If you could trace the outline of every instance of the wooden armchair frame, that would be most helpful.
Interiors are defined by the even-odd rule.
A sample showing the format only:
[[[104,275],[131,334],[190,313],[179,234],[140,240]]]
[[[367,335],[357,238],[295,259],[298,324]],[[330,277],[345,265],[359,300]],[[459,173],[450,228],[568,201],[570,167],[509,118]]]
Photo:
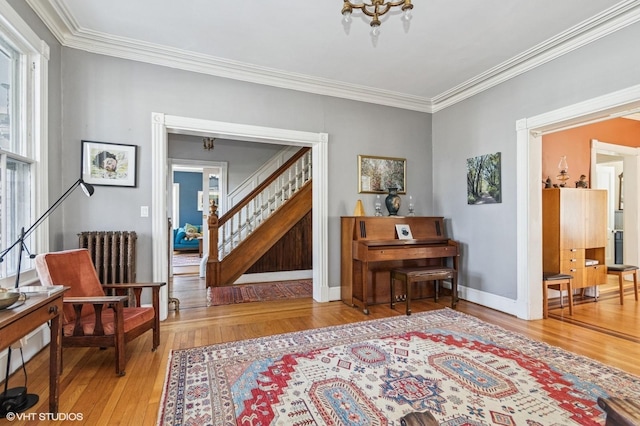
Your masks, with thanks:
[[[149,330],[153,331],[152,351],[156,350],[160,342],[160,328],[159,311],[160,301],[159,290],[166,283],[138,283],[101,285],[88,252],[84,249],[40,255],[36,256],[36,268],[43,285],[63,284],[69,287],[70,295],[63,298],[64,305],[62,347],[115,347],[116,374],[124,377],[126,361],[125,348],[127,343]],[[152,307],[142,307],[140,302],[142,292],[144,288],[151,289]],[[108,295],[104,292],[119,293],[123,290],[134,294],[132,306],[127,306],[130,299],[128,295]],[[67,266],[70,261],[72,266]]]

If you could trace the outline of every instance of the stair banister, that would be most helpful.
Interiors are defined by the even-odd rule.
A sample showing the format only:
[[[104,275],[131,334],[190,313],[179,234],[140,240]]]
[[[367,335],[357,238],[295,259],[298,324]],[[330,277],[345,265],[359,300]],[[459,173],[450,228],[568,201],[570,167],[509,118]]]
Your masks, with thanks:
[[[207,282],[219,282],[221,270],[220,263],[224,257],[228,254],[251,232],[274,211],[284,203],[286,199],[290,199],[293,193],[305,183],[310,180],[309,168],[311,163],[304,158],[312,149],[304,146],[274,172],[228,211],[218,218],[217,213],[217,206],[212,205],[208,221],[209,231],[209,255],[206,268]],[[303,169],[299,172],[299,161],[303,162]],[[309,179],[305,179],[305,170],[309,175]],[[288,174],[288,178],[285,182],[283,174]],[[272,184],[277,186],[271,194]],[[292,179],[291,172],[295,173]],[[245,218],[241,218],[244,212]]]

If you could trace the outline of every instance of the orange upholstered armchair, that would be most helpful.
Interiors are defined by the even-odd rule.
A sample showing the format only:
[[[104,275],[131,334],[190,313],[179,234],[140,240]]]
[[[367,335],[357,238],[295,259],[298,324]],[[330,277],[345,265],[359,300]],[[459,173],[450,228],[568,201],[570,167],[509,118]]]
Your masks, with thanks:
[[[77,249],[40,255],[36,256],[36,269],[42,285],[62,285],[70,287],[64,296],[63,321],[63,334],[62,341],[63,347],[115,347],[116,373],[121,376],[125,374],[125,344],[149,330],[153,330],[153,352],[159,345],[159,290],[164,283],[101,285],[89,253],[86,249]],[[104,294],[107,289],[134,289],[135,299],[134,306],[127,306],[128,295],[112,296]],[[152,292],[152,307],[140,307],[140,298],[142,288],[150,288]]]

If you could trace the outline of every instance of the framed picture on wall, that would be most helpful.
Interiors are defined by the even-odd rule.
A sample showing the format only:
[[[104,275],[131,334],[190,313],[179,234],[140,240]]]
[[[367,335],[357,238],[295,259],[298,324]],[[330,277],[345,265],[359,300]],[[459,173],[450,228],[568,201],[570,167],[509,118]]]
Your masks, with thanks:
[[[137,187],[137,146],[133,145],[89,141],[81,140],[81,174],[84,181],[93,185],[132,187]]]
[[[501,152],[483,155],[467,159],[467,200],[469,205],[475,205],[501,203]]]
[[[406,193],[406,159],[402,158],[369,156],[365,155],[358,155],[358,186],[359,193],[384,193],[388,192],[389,188],[397,188],[397,192],[401,194]]]

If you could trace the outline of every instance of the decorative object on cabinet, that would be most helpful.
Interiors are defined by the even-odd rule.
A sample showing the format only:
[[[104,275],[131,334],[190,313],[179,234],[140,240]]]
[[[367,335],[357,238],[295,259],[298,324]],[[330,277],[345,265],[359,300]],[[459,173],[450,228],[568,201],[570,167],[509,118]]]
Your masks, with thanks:
[[[622,173],[618,176],[619,178],[619,189],[618,206],[618,210],[623,210],[623,173]]]
[[[81,168],[82,178],[84,182],[94,185],[132,187],[137,187],[137,146],[121,144],[99,142],[95,142],[83,140],[81,154]]]
[[[411,195],[409,195],[408,200],[408,216],[415,216],[415,200],[413,196]]]
[[[363,155],[358,155],[358,177],[359,193],[385,193],[391,188],[396,188],[399,194],[403,194],[406,190],[406,159],[402,158],[369,156]]]
[[[361,200],[359,199],[358,198],[354,211],[354,216],[365,216],[365,212],[363,204]]]
[[[395,226],[398,239],[405,240],[409,239],[413,239],[412,233],[409,225],[407,224],[396,224]]]
[[[552,188],[552,182],[550,178],[551,177],[547,177],[547,179],[542,183],[545,185],[544,188]]]
[[[582,174],[579,179],[579,180],[575,182],[576,188],[588,188],[588,182],[586,179],[586,175]]]
[[[619,264],[607,266],[607,274],[614,275],[618,276],[619,280],[620,304],[623,305],[624,303],[624,281],[626,276],[630,275],[632,276],[634,293],[636,302],[638,299],[638,266]]]
[[[605,260],[605,250],[608,238],[607,227],[607,191],[599,189],[554,188],[542,190],[542,217],[543,233],[542,237],[543,257],[543,270],[550,273],[573,275],[572,285],[574,289],[582,289],[607,283]]]
[[[382,216],[381,208],[382,206],[382,202],[381,195],[377,194],[375,198],[375,216]]]
[[[486,204],[501,203],[501,152],[489,154],[467,159],[467,196],[468,204]]]
[[[397,188],[391,187],[387,196],[385,199],[385,204],[390,216],[396,216],[400,207],[401,199],[397,192]]]
[[[565,187],[566,186],[566,182],[569,178],[568,169],[568,164],[566,158],[566,156],[562,156],[558,165],[559,173],[556,177],[560,182],[559,186],[561,187]]]

